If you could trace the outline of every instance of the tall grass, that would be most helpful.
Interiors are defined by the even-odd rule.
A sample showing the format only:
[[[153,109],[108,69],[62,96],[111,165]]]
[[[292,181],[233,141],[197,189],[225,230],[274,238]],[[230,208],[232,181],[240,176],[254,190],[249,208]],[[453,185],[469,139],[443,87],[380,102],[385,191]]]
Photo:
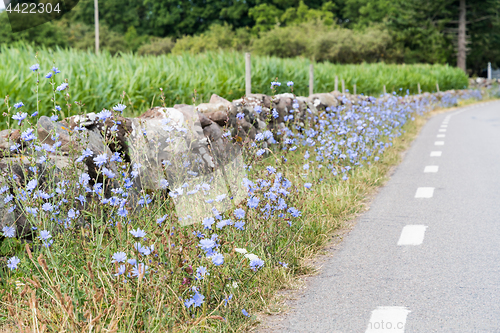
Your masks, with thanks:
[[[211,52],[195,55],[190,54],[142,57],[129,54],[113,57],[107,51],[97,55],[90,52],[57,49],[53,50],[41,48],[38,52],[38,61],[40,65],[40,115],[48,115],[54,104],[50,101],[52,94],[48,88],[48,80],[43,77],[56,63],[64,76],[58,78],[58,85],[67,77],[70,87],[71,99],[81,101],[85,104],[83,111],[89,112],[102,110],[120,102],[122,93],[126,92],[127,111],[136,114],[143,111],[153,103],[159,102],[159,88],[164,88],[167,106],[177,103],[192,103],[195,96],[197,102],[207,102],[213,92],[230,100],[244,96],[244,55],[236,52]],[[416,93],[419,82],[423,91],[435,91],[437,81],[441,90],[464,88],[468,84],[466,75],[456,68],[440,65],[389,65],[385,64],[339,65],[328,63],[317,63],[315,67],[315,92],[334,91],[335,76],[345,80],[346,88],[352,91],[352,85],[357,84],[357,92],[369,95],[377,95],[381,93],[385,84],[388,91]],[[35,49],[21,44],[12,49],[5,45],[0,46],[0,94],[2,98],[8,94],[13,103],[21,101],[29,108],[36,109],[36,95],[32,93],[35,85],[27,83],[31,73],[25,70],[35,63]],[[287,59],[254,56],[252,62],[252,91],[270,94],[270,82],[277,77],[281,81],[293,81],[298,88],[293,91],[298,95],[308,95],[308,86],[309,60],[303,58]],[[278,93],[287,91],[287,86],[278,87]],[[71,113],[80,112],[73,106]]]

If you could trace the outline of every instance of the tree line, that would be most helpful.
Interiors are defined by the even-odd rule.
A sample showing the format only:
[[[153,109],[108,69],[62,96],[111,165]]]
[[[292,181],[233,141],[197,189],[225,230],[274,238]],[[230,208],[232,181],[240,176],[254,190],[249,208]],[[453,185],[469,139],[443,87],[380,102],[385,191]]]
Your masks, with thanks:
[[[205,50],[221,48],[287,57],[302,56],[313,58],[317,61],[328,61],[340,63],[351,63],[384,61],[390,63],[437,63],[464,66],[469,75],[481,75],[488,62],[492,62],[493,67],[500,67],[500,0],[355,0],[216,0],[106,0],[99,2],[99,11],[102,45],[112,53],[132,51],[141,54],[158,54],[172,52],[201,52]],[[0,43],[11,43],[21,40],[51,46],[93,48],[94,0],[81,0],[77,6],[60,20],[16,34],[10,33],[5,13],[0,14]],[[462,54],[464,63],[460,65],[459,50]]]

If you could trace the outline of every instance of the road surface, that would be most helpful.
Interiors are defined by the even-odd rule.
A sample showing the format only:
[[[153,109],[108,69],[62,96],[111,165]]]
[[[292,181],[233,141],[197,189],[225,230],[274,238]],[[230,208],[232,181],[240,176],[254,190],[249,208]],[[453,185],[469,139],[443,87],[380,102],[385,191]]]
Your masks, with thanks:
[[[338,332],[445,333],[500,332],[500,102],[495,101],[462,108],[436,115],[429,120],[386,185],[378,193],[367,212],[362,215],[352,231],[345,237],[340,247],[325,263],[319,275],[311,279],[306,290],[292,304],[289,312],[272,319],[259,328],[258,332]]]

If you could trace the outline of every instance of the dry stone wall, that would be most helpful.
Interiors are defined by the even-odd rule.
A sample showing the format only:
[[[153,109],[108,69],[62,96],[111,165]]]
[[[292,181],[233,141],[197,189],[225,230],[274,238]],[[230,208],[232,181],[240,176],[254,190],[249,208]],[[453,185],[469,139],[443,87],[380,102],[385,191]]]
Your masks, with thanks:
[[[231,102],[214,94],[208,103],[203,103],[196,106],[179,104],[169,107],[155,107],[136,118],[127,118],[116,112],[106,111],[77,115],[58,121],[42,115],[36,125],[36,133],[39,143],[33,146],[34,130],[31,139],[17,129],[0,131],[0,230],[6,225],[17,225],[18,235],[27,234],[26,221],[22,207],[9,210],[8,197],[14,194],[13,185],[5,186],[6,182],[23,189],[26,185],[25,176],[35,176],[42,190],[57,186],[62,172],[87,173],[90,177],[89,184],[104,183],[104,196],[109,197],[116,183],[113,179],[104,180],[102,170],[96,161],[97,156],[104,154],[109,158],[115,156],[106,166],[109,172],[115,174],[120,172],[139,173],[139,177],[133,177],[130,185],[134,190],[129,200],[136,200],[143,189],[168,191],[161,181],[165,176],[169,181],[171,190],[176,170],[164,162],[180,160],[191,165],[191,172],[209,174],[220,165],[230,162],[241,153],[242,144],[253,142],[258,134],[264,135],[265,140],[259,144],[264,148],[283,138],[287,126],[303,127],[307,121],[315,121],[319,111],[335,112],[364,102],[381,103],[389,99],[389,95],[376,99],[372,97],[331,92],[302,97],[288,93],[272,96],[261,94],[253,94]],[[447,96],[458,96],[465,91],[450,91],[433,94],[427,93],[399,98],[401,102],[439,100]],[[116,162],[119,158],[133,166],[126,170],[120,170]],[[31,157],[21,153],[25,147],[37,147]],[[84,162],[84,167],[79,169],[74,167],[75,158]],[[86,208],[83,203],[79,209]],[[92,200],[89,193],[88,201]]]

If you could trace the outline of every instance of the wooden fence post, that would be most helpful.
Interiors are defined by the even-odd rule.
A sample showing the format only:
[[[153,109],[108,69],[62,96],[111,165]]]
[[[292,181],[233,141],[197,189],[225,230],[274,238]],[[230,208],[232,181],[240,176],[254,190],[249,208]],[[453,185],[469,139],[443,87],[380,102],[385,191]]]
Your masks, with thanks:
[[[95,50],[96,54],[99,53],[99,23],[98,4],[98,0],[95,0],[94,3],[94,10],[95,28]]]
[[[342,88],[342,93],[345,94],[345,83],[344,79],[341,80]]]
[[[313,94],[314,76],[314,65],[312,64],[310,64],[309,73],[309,95],[311,95]]]
[[[437,93],[438,92],[440,92],[439,88],[439,84],[436,82]]]
[[[248,96],[251,94],[251,54],[249,53],[245,53],[245,95]]]
[[[421,94],[421,90],[420,83],[417,83],[418,90],[418,94]]]
[[[387,86],[383,85],[383,93],[384,95],[388,92],[386,92],[386,87]]]
[[[340,91],[338,89],[338,77],[336,74],[335,79],[335,85],[334,89],[335,87],[334,91],[336,92]]]
[[[353,87],[353,94],[356,95],[357,93],[356,88],[356,84],[354,84]]]

